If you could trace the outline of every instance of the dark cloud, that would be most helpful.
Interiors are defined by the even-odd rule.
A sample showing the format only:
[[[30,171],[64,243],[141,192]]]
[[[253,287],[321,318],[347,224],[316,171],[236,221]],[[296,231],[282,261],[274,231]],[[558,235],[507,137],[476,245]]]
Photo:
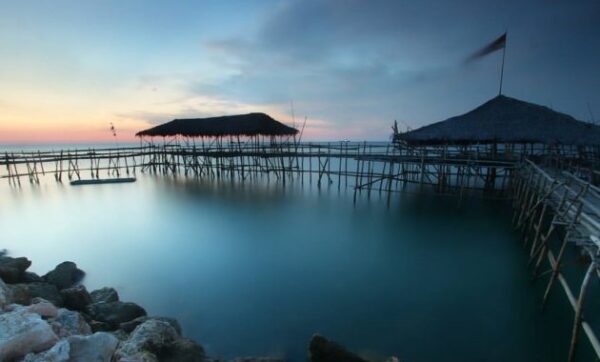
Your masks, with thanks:
[[[500,57],[493,54],[475,64],[464,67],[460,65],[464,58],[508,29],[508,44],[505,85],[507,94],[542,103],[549,103],[578,117],[587,114],[586,102],[600,110],[600,101],[595,94],[600,83],[595,59],[600,55],[598,17],[600,13],[600,3],[596,1],[581,1],[576,3],[537,1],[425,1],[296,0],[283,2],[273,8],[257,30],[234,38],[215,40],[204,47],[216,61],[231,67],[232,75],[213,83],[195,82],[190,87],[191,92],[218,95],[252,103],[281,103],[287,105],[291,98],[308,114],[314,117],[332,120],[341,128],[363,125],[367,129],[376,122],[379,129],[396,118],[401,118],[416,126],[463,112],[497,94]]]

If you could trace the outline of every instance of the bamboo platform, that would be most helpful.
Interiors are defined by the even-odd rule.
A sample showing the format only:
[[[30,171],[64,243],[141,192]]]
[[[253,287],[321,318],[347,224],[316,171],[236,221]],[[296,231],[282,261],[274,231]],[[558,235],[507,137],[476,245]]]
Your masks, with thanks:
[[[291,182],[349,189],[354,192],[354,200],[363,193],[370,197],[371,192],[387,193],[388,203],[393,192],[404,192],[409,186],[420,191],[426,188],[440,194],[452,194],[461,199],[473,192],[512,200],[514,208],[513,225],[521,233],[529,254],[529,263],[534,281],[547,280],[542,306],[546,308],[549,296],[558,282],[575,312],[568,361],[573,361],[581,329],[600,360],[600,343],[592,327],[584,318],[585,297],[592,278],[600,278],[600,189],[593,184],[598,177],[597,160],[579,162],[576,149],[547,157],[539,157],[545,153],[526,144],[520,149],[513,147],[499,148],[495,145],[420,147],[403,147],[393,143],[345,142],[316,143],[300,142],[243,142],[231,138],[228,143],[218,138],[207,142],[179,142],[126,147],[7,152],[0,155],[0,178],[7,180],[12,187],[21,187],[22,183],[39,184],[42,177],[49,175],[59,182],[65,179],[79,183],[96,183],[114,179],[132,178],[139,173],[213,179],[230,179],[242,182]],[[579,286],[579,293],[574,292],[562,271],[570,263],[565,263],[567,248],[577,248],[585,260],[587,270]]]

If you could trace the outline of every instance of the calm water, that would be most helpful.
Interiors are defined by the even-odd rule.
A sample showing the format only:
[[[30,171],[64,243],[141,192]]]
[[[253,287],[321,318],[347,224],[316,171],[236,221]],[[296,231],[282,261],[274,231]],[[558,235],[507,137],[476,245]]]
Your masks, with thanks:
[[[293,361],[305,361],[307,342],[316,331],[370,357],[397,356],[403,361],[565,361],[573,316],[558,288],[547,312],[540,313],[541,291],[528,282],[525,253],[510,228],[510,210],[507,204],[473,200],[459,209],[455,200],[395,194],[389,207],[376,195],[359,197],[355,207],[352,202],[352,192],[326,187],[319,191],[306,185],[241,185],[138,175],[138,183],[75,187],[49,181],[38,187],[9,188],[6,182],[0,183],[0,246],[15,256],[24,255],[33,260],[32,271],[44,273],[63,260],[73,260],[88,273],[85,282],[89,289],[113,285],[124,300],[142,304],[150,314],[178,317],[187,336],[197,339],[213,356],[282,355]],[[583,343],[581,360],[586,360],[587,342]]]

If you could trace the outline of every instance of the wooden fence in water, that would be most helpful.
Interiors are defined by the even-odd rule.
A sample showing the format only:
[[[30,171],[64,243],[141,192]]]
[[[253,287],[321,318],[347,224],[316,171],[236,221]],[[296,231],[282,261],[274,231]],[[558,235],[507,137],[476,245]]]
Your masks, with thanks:
[[[329,185],[337,183],[337,188],[350,186],[357,192],[377,190],[391,192],[403,189],[409,184],[434,187],[439,193],[464,193],[470,190],[505,190],[510,182],[514,163],[512,156],[493,154],[482,148],[463,149],[459,148],[398,148],[391,144],[338,142],[334,143],[214,143],[197,145],[153,145],[117,148],[6,152],[0,156],[0,176],[17,187],[23,180],[38,184],[41,176],[52,174],[57,181],[69,180],[94,179],[142,173],[169,174],[205,178],[234,178],[242,181],[263,178],[284,183],[289,181],[314,182],[320,187],[324,183]]]

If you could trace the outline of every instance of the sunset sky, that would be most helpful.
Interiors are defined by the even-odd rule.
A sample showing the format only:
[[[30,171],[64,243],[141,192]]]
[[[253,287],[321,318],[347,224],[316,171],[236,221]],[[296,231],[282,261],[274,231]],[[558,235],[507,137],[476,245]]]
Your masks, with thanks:
[[[39,142],[85,142],[110,140],[109,123],[114,122],[121,140],[131,140],[135,131],[176,118],[211,116],[259,111],[292,125],[291,105],[293,101],[297,124],[307,117],[306,139],[328,139],[387,140],[394,119],[413,128],[468,111],[497,94],[501,51],[477,62],[464,65],[464,59],[508,29],[504,94],[542,104],[584,120],[600,119],[600,79],[598,68],[600,56],[600,1],[578,1],[419,1],[299,0],[277,1],[130,1],[126,0],[68,1],[0,1],[0,143]]]

